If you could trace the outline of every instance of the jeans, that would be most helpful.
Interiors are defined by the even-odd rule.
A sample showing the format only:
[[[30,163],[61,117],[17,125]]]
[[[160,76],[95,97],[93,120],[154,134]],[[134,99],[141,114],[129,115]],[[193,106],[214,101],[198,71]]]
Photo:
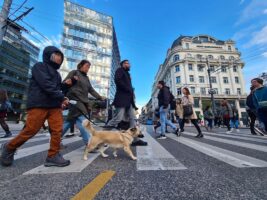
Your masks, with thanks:
[[[171,121],[167,119],[168,107],[167,109],[163,109],[163,106],[161,106],[159,111],[160,115],[161,131],[161,135],[165,135],[166,125],[166,124],[168,125],[175,130],[178,128],[171,122]]]
[[[82,137],[85,144],[86,145],[90,142],[91,136],[90,132],[82,125],[83,122],[86,118],[85,117],[81,115],[82,116],[77,117],[75,121],[74,122],[72,121],[64,121],[62,134],[62,138],[68,130],[69,129],[70,129],[73,124],[74,123],[75,123],[80,132]]]
[[[208,122],[207,125],[211,130],[213,127],[213,119],[209,119],[205,118],[205,120]]]
[[[234,128],[238,129],[239,123],[239,121],[234,119],[231,119],[230,122],[230,127],[233,128]]]

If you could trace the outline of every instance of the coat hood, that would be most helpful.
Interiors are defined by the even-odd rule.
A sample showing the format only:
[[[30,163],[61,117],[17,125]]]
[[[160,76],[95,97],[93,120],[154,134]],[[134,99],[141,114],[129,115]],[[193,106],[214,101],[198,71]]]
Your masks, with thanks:
[[[53,68],[58,69],[59,69],[62,63],[63,63],[64,57],[63,53],[56,47],[54,46],[48,46],[44,49],[43,54],[43,62],[48,64],[52,66]],[[52,54],[54,53],[57,52],[61,54],[62,56],[62,62],[61,64],[57,64],[51,61],[50,59]]]

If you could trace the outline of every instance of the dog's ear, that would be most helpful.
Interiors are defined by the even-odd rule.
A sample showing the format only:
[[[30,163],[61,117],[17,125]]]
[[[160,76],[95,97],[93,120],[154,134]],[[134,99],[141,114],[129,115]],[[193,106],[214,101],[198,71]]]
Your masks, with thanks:
[[[137,128],[131,128],[130,131],[132,132],[136,132],[137,130]]]

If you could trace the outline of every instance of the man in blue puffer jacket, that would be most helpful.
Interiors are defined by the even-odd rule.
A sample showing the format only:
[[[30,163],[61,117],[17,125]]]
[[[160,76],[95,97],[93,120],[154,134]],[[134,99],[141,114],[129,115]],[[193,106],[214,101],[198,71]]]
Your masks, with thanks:
[[[253,103],[256,109],[259,120],[264,124],[265,130],[266,132],[267,130],[267,87],[265,86],[263,86],[263,80],[259,78],[253,78],[251,82],[252,86],[255,88],[253,96]]]

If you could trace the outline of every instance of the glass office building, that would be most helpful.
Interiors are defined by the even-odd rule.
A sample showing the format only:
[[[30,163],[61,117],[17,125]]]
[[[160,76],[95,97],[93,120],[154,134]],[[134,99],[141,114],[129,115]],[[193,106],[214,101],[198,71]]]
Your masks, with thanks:
[[[6,90],[9,98],[15,111],[20,112],[24,111],[26,109],[27,91],[29,83],[30,72],[31,67],[38,61],[39,48],[34,45],[29,41],[21,35],[21,31],[26,29],[15,23],[11,23],[8,27],[6,31],[2,45],[0,47],[0,84],[1,88]]]
[[[102,95],[112,99],[115,93],[114,72],[119,66],[120,56],[117,40],[112,17],[95,11],[72,2],[65,0],[64,3],[64,28],[61,46],[65,57],[64,63],[60,70],[60,72],[63,78],[72,70],[76,69],[78,63],[83,59],[87,59],[92,63],[88,75],[92,84],[96,91]]]

